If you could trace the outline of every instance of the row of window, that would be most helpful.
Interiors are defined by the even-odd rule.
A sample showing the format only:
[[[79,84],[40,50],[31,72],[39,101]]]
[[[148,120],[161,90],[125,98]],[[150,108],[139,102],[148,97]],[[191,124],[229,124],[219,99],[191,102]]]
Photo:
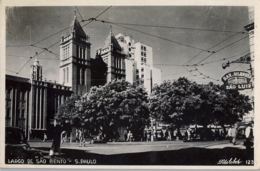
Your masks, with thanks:
[[[122,64],[123,60],[121,58],[115,57],[114,60],[114,67],[117,68],[122,69],[122,68],[123,62]]]
[[[142,63],[146,63],[146,58],[142,57],[141,56],[141,61]]]
[[[146,57],[146,52],[141,51],[141,55],[142,57]]]
[[[63,50],[63,59],[67,59],[69,56],[69,45],[68,45],[64,47]]]
[[[146,51],[146,47],[142,45],[141,46],[141,50]]]
[[[85,54],[86,56],[85,52],[86,54],[85,50],[86,52],[85,48],[83,48],[79,46],[77,46],[77,54],[76,55],[78,58],[85,59]]]

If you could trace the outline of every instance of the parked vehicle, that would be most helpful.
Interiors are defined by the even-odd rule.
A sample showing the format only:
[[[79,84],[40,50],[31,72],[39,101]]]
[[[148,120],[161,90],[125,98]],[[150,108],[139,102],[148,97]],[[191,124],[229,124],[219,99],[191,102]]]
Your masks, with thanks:
[[[39,150],[31,148],[26,139],[23,132],[20,128],[12,127],[6,127],[5,132],[5,159],[8,164],[8,160],[21,159],[25,160],[28,159],[33,159],[38,158],[43,156],[42,154]]]

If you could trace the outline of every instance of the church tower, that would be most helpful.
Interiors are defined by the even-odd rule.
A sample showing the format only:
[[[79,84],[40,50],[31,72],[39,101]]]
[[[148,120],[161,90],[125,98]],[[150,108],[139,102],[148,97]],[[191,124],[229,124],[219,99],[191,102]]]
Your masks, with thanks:
[[[123,53],[122,49],[114,35],[111,28],[111,30],[109,34],[104,43],[103,47],[97,50],[97,55],[100,56],[107,65],[107,82],[110,82],[115,79],[117,80],[124,79],[124,81],[126,76],[125,69],[125,59],[126,55]]]
[[[91,45],[89,36],[85,34],[85,33],[79,22],[75,16],[71,24],[69,29],[65,35],[66,36],[62,36],[60,46],[60,83],[71,87],[74,94],[78,95],[82,95],[87,92],[90,88],[91,84],[91,80],[90,57],[90,47]]]
[[[31,80],[42,81],[42,66],[39,65],[39,62],[37,54],[36,55],[35,60],[33,65],[31,67]]]

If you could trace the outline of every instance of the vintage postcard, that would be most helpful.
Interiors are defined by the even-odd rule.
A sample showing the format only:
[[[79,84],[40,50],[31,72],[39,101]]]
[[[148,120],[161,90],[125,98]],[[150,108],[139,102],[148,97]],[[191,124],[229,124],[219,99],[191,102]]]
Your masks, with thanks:
[[[259,1],[245,2],[192,1],[174,2],[169,1],[141,3],[112,1],[104,2],[94,2],[46,1],[45,3],[30,0],[18,2],[1,1],[1,26],[2,46],[1,89],[3,95],[1,99],[2,110],[1,121],[1,168],[73,168],[168,169],[178,168],[193,169],[259,169],[257,140],[258,136],[257,98],[257,59],[255,58],[258,33],[257,23],[259,7]]]

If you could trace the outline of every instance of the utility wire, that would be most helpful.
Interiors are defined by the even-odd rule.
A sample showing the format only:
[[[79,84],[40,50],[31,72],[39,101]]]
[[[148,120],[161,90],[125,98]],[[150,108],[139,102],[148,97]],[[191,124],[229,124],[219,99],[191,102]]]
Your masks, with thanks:
[[[234,58],[245,53],[249,52],[251,50],[246,50],[248,51],[245,51],[236,55],[229,57],[218,60],[209,62],[207,62],[200,64],[202,66],[208,64],[217,62],[229,59]]]
[[[29,62],[32,58],[31,56],[29,59],[23,66],[16,74],[20,74],[18,73],[28,64],[26,63],[30,63]]]
[[[75,5],[75,7],[79,14],[82,20],[82,22],[84,22],[83,18],[77,7]]]
[[[196,64],[194,65],[196,65],[207,59],[214,54],[232,45],[246,38],[248,38],[248,36],[246,36],[242,38],[226,46],[225,46],[222,48],[216,51],[214,51],[216,52],[209,55],[205,58],[200,61]]]
[[[168,75],[162,76],[164,77],[169,76],[176,75],[184,73],[193,72],[191,71],[184,71],[186,72],[181,72]]]
[[[182,43],[175,41],[165,38],[161,37],[148,33],[141,31],[131,28],[116,24],[110,23],[113,25],[114,25],[125,28],[131,30],[144,34],[154,37],[164,40],[174,43],[184,46],[195,49],[208,52],[211,53],[213,53],[207,50],[196,47]],[[101,20],[97,20],[95,21],[99,21],[103,23],[103,21]]]
[[[135,26],[151,27],[164,28],[176,29],[187,30],[203,31],[217,32],[226,33],[244,33],[241,31],[231,31],[215,30],[208,29],[196,28],[190,28],[180,27],[166,26],[150,25],[139,24],[123,23],[119,23],[107,21],[102,20],[103,23],[114,24],[124,25]]]
[[[225,39],[213,46],[208,49],[209,50],[217,46],[231,38],[237,35],[239,33],[236,33],[232,35]],[[199,52],[197,55],[196,55],[190,59],[190,60],[183,64],[186,64],[197,57],[198,56],[204,51]]]
[[[105,9],[105,10],[95,17],[95,19],[102,15],[104,13],[113,6],[109,6],[109,7]]]
[[[54,53],[48,50],[48,49],[52,47],[60,42],[60,40],[56,42],[50,46],[46,48],[43,48],[43,51],[39,52],[39,53],[32,57],[30,57],[30,58],[26,63],[16,74],[20,74],[19,73],[26,65],[31,59],[37,55],[38,55],[44,52],[45,51],[46,51],[50,52],[54,54]],[[34,44],[35,44],[47,39],[48,38],[53,36],[69,28],[70,28],[70,26],[68,27],[67,28],[60,31],[49,36],[31,45],[31,46],[35,46]],[[99,15],[95,17],[95,19],[101,15],[110,8],[111,8],[111,6],[109,7],[100,13]],[[81,27],[83,27],[87,25],[93,21],[93,19],[87,19],[90,21]]]

